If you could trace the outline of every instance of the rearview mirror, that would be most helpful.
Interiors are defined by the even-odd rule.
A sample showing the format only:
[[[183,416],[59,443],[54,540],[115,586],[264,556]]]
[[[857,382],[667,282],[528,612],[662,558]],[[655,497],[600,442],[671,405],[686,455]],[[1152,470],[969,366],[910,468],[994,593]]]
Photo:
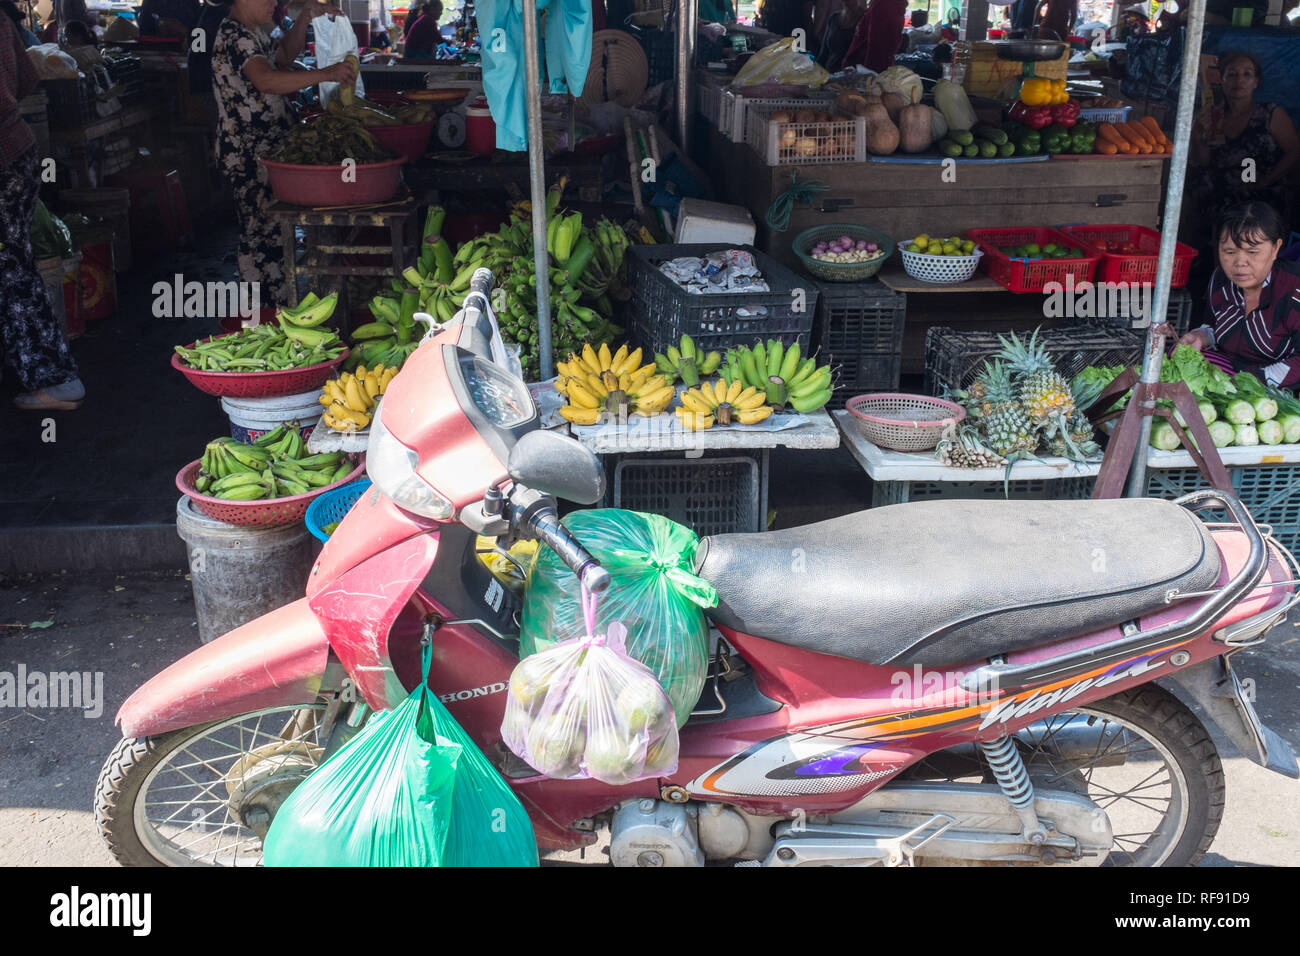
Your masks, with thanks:
[[[580,504],[593,504],[602,498],[605,486],[605,471],[597,456],[574,439],[553,431],[535,430],[524,434],[511,450],[507,464],[508,473],[512,479],[534,490]]]

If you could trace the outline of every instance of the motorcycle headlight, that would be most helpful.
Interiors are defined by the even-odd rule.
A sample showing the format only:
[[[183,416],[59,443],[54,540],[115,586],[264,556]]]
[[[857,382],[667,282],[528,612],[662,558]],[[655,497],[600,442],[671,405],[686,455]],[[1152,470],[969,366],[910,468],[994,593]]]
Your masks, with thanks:
[[[367,453],[367,473],[378,489],[402,508],[436,520],[449,520],[455,512],[452,504],[417,474],[418,456],[416,452],[399,441],[382,423],[382,402],[371,421]]]

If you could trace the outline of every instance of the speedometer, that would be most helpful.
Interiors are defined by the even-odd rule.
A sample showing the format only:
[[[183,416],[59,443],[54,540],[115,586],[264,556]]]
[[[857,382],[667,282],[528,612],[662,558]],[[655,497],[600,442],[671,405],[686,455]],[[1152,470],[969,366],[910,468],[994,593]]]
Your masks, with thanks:
[[[507,373],[494,363],[473,354],[462,352],[460,356],[460,367],[469,396],[479,410],[495,425],[508,428],[520,424],[534,415],[534,404],[526,386],[521,380]]]

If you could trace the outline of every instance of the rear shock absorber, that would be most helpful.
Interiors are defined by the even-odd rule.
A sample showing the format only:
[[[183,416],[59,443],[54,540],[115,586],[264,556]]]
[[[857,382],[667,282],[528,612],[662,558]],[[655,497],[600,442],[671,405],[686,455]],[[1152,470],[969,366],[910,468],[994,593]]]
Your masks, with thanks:
[[[1046,838],[1046,830],[1038,819],[1034,807],[1034,787],[1013,738],[1005,736],[991,742],[979,742],[979,746],[989,764],[1000,787],[1022,822],[1022,834],[1032,844],[1041,844]]]

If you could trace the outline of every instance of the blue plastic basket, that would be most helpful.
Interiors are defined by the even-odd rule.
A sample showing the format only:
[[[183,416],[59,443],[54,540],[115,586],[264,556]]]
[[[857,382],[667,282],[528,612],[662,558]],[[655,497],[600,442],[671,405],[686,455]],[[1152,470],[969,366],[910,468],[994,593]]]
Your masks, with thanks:
[[[360,479],[318,497],[308,506],[304,519],[306,526],[312,535],[322,542],[327,541],[330,535],[324,531],[324,526],[342,520],[371,484],[370,479]]]

